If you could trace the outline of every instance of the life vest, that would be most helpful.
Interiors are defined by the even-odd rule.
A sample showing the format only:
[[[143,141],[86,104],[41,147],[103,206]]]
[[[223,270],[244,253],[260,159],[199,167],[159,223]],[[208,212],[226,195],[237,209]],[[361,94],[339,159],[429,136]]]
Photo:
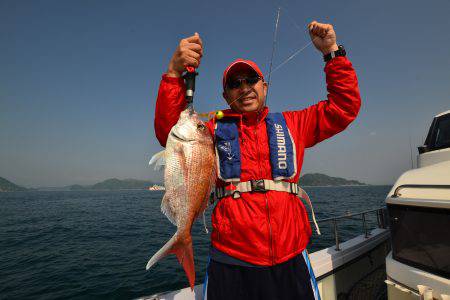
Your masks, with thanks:
[[[220,199],[227,196],[231,196],[236,199],[239,198],[241,193],[248,192],[265,192],[269,190],[292,193],[296,195],[307,202],[310,208],[313,221],[317,232],[320,236],[320,230],[316,221],[314,210],[310,199],[307,193],[295,183],[289,182],[287,180],[294,178],[297,172],[295,144],[284,117],[282,113],[268,113],[265,119],[269,144],[270,161],[273,180],[262,179],[243,182],[240,180],[241,170],[241,154],[239,142],[239,133],[235,118],[229,118],[217,121],[215,125],[215,135],[216,141],[215,146],[218,177],[225,182],[231,183],[232,189],[225,187],[219,187],[215,189],[215,198]]]
[[[285,180],[293,178],[297,174],[295,144],[282,113],[268,113],[265,119],[269,143],[270,160],[273,180]],[[218,173],[218,177],[225,182],[233,182],[240,181],[241,169],[241,159],[239,141],[239,133],[235,118],[228,118],[228,119],[217,121],[215,126],[216,148],[216,156]]]

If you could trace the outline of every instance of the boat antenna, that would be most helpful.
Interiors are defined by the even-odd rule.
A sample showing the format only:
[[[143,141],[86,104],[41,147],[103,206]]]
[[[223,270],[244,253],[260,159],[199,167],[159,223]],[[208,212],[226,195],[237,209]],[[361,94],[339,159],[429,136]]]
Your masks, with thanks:
[[[410,153],[411,165],[411,169],[414,169],[413,154],[412,145],[411,138],[411,134],[409,134],[409,139]]]

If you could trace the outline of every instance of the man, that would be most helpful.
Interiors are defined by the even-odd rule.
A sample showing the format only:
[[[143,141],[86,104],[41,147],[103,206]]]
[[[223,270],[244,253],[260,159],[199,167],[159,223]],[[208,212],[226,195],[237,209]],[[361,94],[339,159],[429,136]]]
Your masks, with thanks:
[[[344,130],[357,116],[361,102],[355,73],[342,48],[337,46],[335,33],[331,24],[323,24],[313,21],[308,26],[313,45],[324,55],[328,95],[328,99],[302,110],[279,113],[270,113],[265,101],[268,86],[258,66],[251,61],[238,59],[226,68],[223,78],[223,96],[231,108],[224,111],[224,117],[206,123],[215,139],[218,167],[218,177],[216,191],[217,203],[212,214],[211,257],[207,272],[208,277],[207,296],[208,300],[223,299],[315,299],[311,276],[303,253],[312,234],[306,210],[298,196],[297,182],[300,174],[305,149]],[[177,122],[180,113],[185,107],[185,88],[182,74],[187,66],[199,67],[203,52],[202,39],[196,34],[181,41],[170,62],[167,73],[163,75],[156,104],[155,129],[158,140],[164,147],[171,127]]]

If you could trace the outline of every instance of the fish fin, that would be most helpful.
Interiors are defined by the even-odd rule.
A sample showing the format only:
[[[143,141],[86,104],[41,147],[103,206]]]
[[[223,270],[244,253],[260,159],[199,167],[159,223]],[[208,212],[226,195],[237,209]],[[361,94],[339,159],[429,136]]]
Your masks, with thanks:
[[[149,165],[155,165],[155,170],[162,170],[165,166],[166,163],[165,158],[165,150],[163,150],[157,153],[152,156],[149,162]]]
[[[185,185],[187,185],[189,180],[189,169],[186,163],[186,158],[184,150],[184,148],[180,143],[175,149],[174,147],[174,152],[177,153],[178,159],[178,163],[180,164],[180,168],[183,172],[183,179],[185,183]]]
[[[164,215],[168,218],[170,222],[176,226],[177,225],[174,211],[170,204],[171,203],[170,198],[170,194],[166,191],[161,202],[161,210]]]
[[[149,261],[147,264],[146,269],[147,270],[160,260],[169,254],[175,254],[179,262],[182,266],[187,276],[191,289],[193,290],[195,282],[195,270],[193,253],[192,242],[192,238],[190,235],[184,238],[177,232]]]
[[[177,236],[177,234],[175,234],[162,248],[151,257],[146,266],[146,270],[150,269],[150,268],[160,260],[166,256],[170,253],[169,251],[174,244],[176,240]]]

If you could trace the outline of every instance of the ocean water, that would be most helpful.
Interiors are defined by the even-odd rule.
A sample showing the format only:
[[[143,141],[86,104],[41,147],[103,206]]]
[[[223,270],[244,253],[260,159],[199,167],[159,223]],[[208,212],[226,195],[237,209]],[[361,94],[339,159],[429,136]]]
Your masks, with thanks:
[[[181,288],[188,285],[184,272],[173,255],[161,261],[149,271],[144,271],[147,260],[175,233],[175,228],[160,211],[160,202],[163,192],[139,191],[120,191],[26,192],[0,193],[0,299],[128,299]],[[380,207],[384,204],[384,199],[390,188],[386,186],[362,186],[358,187],[324,187],[306,188],[313,202],[318,219]],[[210,237],[204,232],[202,223],[198,220],[193,228],[194,249],[197,283],[202,283],[205,273]],[[334,244],[331,225],[321,223],[322,237],[313,236],[309,248],[311,252]],[[344,240],[363,233],[360,219],[339,222],[340,238]],[[212,228],[209,222],[212,207],[207,210],[208,227]],[[372,227],[376,224],[374,215],[368,218]]]

